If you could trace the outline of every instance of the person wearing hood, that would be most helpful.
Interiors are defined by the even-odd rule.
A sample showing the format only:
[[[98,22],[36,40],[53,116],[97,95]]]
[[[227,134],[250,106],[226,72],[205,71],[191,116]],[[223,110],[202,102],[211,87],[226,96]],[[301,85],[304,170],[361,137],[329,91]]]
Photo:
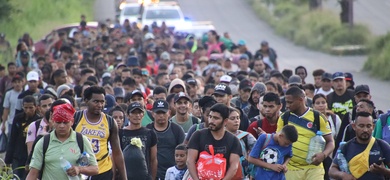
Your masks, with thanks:
[[[247,116],[250,119],[258,115],[259,115],[259,110],[257,106],[257,105],[259,102],[260,97],[262,97],[265,93],[267,88],[265,84],[261,82],[257,82],[251,89],[249,99],[248,98],[249,105],[243,109],[243,111]]]
[[[186,90],[184,81],[178,78],[174,79],[170,84],[168,90],[168,94],[172,94],[173,93],[175,94],[181,92],[187,93]]]
[[[16,61],[16,65],[19,72],[24,72],[26,74],[30,71],[37,68],[37,67],[32,58],[31,54],[27,51],[21,51],[17,53]]]

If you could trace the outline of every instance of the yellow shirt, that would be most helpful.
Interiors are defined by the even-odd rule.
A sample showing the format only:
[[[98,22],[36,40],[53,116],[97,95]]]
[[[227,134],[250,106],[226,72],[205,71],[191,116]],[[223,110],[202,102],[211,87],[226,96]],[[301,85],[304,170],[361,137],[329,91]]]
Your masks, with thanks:
[[[290,125],[294,125],[298,132],[298,138],[297,142],[293,143],[293,156],[289,162],[288,166],[289,170],[298,170],[314,168],[323,168],[322,164],[318,166],[313,165],[309,165],[306,161],[306,157],[307,157],[310,139],[316,135],[316,130],[312,129],[314,121],[314,115],[313,111],[310,107],[302,116],[298,116],[291,112],[288,123]],[[331,130],[328,122],[325,116],[321,115],[319,116],[320,124],[320,131],[325,135],[331,134]],[[284,124],[282,117],[282,114],[279,118],[277,125],[277,133],[283,128]]]
[[[75,131],[80,133],[84,135],[88,138],[92,145],[92,149],[95,154],[99,169],[99,174],[106,172],[112,168],[112,162],[110,156],[108,155],[109,151],[108,147],[109,135],[109,123],[104,113],[101,113],[101,118],[98,122],[94,123],[91,122],[87,120],[86,115],[86,111],[84,111],[82,117],[77,125],[75,129]]]

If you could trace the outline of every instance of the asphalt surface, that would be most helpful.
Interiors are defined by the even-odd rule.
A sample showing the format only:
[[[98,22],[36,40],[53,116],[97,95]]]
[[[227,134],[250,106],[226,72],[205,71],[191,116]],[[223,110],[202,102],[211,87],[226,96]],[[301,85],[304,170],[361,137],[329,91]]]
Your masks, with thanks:
[[[390,22],[387,17],[390,17],[390,0],[354,0],[354,22],[368,25],[372,33],[376,35],[381,35],[385,34],[390,31]],[[331,10],[338,14],[340,13],[340,6],[337,0],[327,0],[323,2],[323,7]]]
[[[212,21],[218,33],[228,32],[236,43],[240,39],[245,40],[250,50],[253,51],[258,50],[261,40],[267,40],[273,48],[277,51],[278,57],[278,62],[281,70],[286,69],[293,69],[300,65],[306,66],[308,73],[307,82],[313,82],[312,71],[316,69],[321,68],[331,73],[339,71],[352,73],[356,84],[368,84],[371,89],[372,98],[378,109],[386,110],[389,108],[390,96],[387,95],[386,89],[390,89],[390,83],[371,78],[367,73],[361,71],[363,64],[366,59],[366,56],[356,56],[342,57],[325,54],[320,52],[312,51],[296,45],[284,38],[277,36],[269,26],[263,21],[258,18],[247,1],[243,0],[179,0],[182,9],[185,15],[195,21]],[[96,0],[95,10],[100,13],[98,17],[115,17],[115,11],[106,15],[100,10],[113,5],[114,1],[110,0]]]

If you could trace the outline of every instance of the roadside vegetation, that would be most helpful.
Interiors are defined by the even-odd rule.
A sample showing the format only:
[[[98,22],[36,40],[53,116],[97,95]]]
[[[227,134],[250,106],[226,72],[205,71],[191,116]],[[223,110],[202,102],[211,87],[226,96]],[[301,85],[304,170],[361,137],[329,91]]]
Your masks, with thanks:
[[[35,42],[40,39],[44,35],[52,31],[54,28],[64,24],[78,22],[80,21],[80,15],[84,13],[87,17],[87,20],[93,20],[93,0],[32,0],[0,0],[0,33],[5,33],[6,39],[10,42],[14,52],[14,50],[17,44],[17,40],[25,33],[29,33]],[[0,57],[0,62],[4,62],[3,58]]]
[[[388,34],[375,38],[377,39],[368,47],[370,47],[369,51],[368,60],[365,62],[364,69],[365,70],[375,77],[381,78],[383,80],[390,80],[390,72],[388,69],[390,66],[390,33],[386,33]]]
[[[285,37],[297,44],[312,49],[339,55],[364,54],[366,53],[367,45],[371,42],[372,36],[367,26],[356,23],[352,29],[347,25],[341,24],[339,16],[333,12],[323,9],[313,10],[309,10],[309,6],[306,0],[285,1],[283,0],[249,0],[252,6],[259,17],[267,22],[275,29],[276,33]]]

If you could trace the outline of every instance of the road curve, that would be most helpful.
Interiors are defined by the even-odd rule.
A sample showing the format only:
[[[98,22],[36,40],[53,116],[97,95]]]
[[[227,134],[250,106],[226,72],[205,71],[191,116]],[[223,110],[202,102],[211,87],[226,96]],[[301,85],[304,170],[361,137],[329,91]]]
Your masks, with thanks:
[[[388,96],[386,90],[390,90],[390,83],[382,81],[369,77],[367,73],[361,71],[363,64],[366,59],[366,56],[354,56],[344,57],[334,56],[318,52],[312,51],[296,45],[285,39],[276,35],[270,27],[263,21],[258,18],[247,1],[243,0],[178,0],[185,15],[194,20],[199,21],[212,21],[218,32],[221,34],[226,31],[229,32],[234,41],[241,39],[245,40],[251,51],[255,51],[259,46],[261,40],[267,40],[270,44],[277,52],[279,57],[278,59],[281,69],[293,69],[300,65],[305,66],[308,70],[309,75],[307,81],[313,83],[313,78],[310,73],[315,69],[322,68],[329,72],[333,72],[340,71],[353,73],[356,84],[369,84],[374,102],[379,109],[386,110],[389,108],[390,96]],[[96,0],[96,8],[108,7],[115,1],[109,0]],[[104,14],[104,16],[112,17],[116,15],[115,14]],[[97,9],[95,9],[96,12],[104,12]]]

